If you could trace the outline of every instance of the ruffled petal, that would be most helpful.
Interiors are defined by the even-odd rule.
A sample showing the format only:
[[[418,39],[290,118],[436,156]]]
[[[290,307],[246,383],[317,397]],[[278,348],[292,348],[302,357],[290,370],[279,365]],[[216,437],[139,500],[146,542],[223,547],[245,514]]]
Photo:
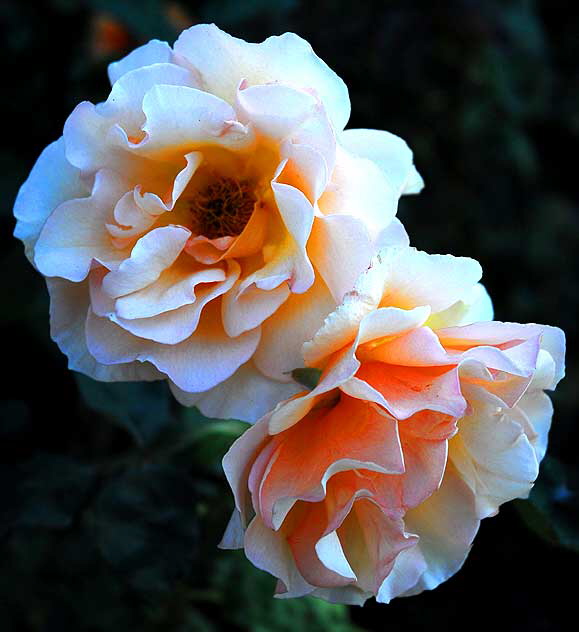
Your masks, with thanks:
[[[264,525],[260,518],[255,516],[246,531],[244,545],[246,556],[256,567],[269,573],[280,580],[281,584],[278,591],[280,597],[299,597],[311,593],[314,587],[307,583],[298,570],[293,559],[290,548],[285,538],[282,534],[271,529]]]
[[[430,314],[429,307],[419,307],[409,310],[405,310],[393,307],[373,309],[372,302],[363,295],[359,295],[355,288],[350,301],[349,297],[333,312],[326,318],[323,324],[311,340],[304,344],[303,353],[306,364],[310,366],[319,366],[334,353],[350,344],[354,352],[362,344],[375,341],[381,341],[390,337],[397,337],[422,326]],[[368,351],[361,351],[362,357]]]
[[[407,309],[422,305],[429,305],[434,313],[445,310],[466,295],[479,280],[482,274],[482,270],[478,262],[470,258],[447,255],[431,255],[413,248],[394,248],[382,252],[374,266],[383,268],[384,285],[381,306],[394,306]]]
[[[34,258],[34,248],[39,235],[46,221],[54,209],[64,202],[76,198],[81,198],[89,194],[90,190],[82,180],[80,171],[69,163],[65,156],[63,137],[47,146],[40,155],[26,180],[19,190],[14,206],[14,214],[17,220],[14,236],[23,241],[27,258],[32,262]]]
[[[245,526],[253,511],[248,486],[248,478],[256,458],[265,445],[268,439],[268,420],[266,416],[248,429],[239,437],[235,440],[222,460],[223,471],[232,490],[235,502],[236,510],[240,512],[241,523]]]
[[[409,331],[405,334],[390,338],[386,338],[382,343],[376,346],[361,347],[357,352],[357,357],[364,362],[378,362],[395,365],[422,367],[451,365],[457,363],[456,359],[449,356],[436,335],[429,327],[419,327]]]
[[[405,532],[404,525],[401,519],[392,519],[385,515],[375,503],[368,499],[361,499],[355,502],[352,510],[338,530],[339,537],[349,562],[357,578],[356,585],[368,594],[377,594],[384,580],[392,570],[397,556],[404,550],[416,545],[418,538]]]
[[[515,421],[499,400],[483,388],[469,386],[463,389],[468,400],[471,412],[459,420],[459,432],[449,443],[449,457],[475,496],[477,516],[483,518],[495,514],[501,504],[518,497],[526,497],[538,473],[538,462],[533,448],[521,425]]]
[[[106,318],[99,317],[90,312],[87,319],[87,344],[92,355],[103,364],[115,364],[136,361],[151,363],[164,373],[181,389],[188,392],[196,392],[205,391],[228,378],[252,356],[259,341],[260,335],[259,329],[252,330],[236,338],[229,338],[222,329],[218,312],[219,305],[214,306],[212,301],[206,308],[195,332],[188,338],[177,344],[166,345],[134,336]]]
[[[367,484],[375,501],[387,515],[401,517],[406,512],[422,503],[439,488],[446,468],[448,449],[447,440],[456,433],[456,424],[454,418],[429,411],[416,414],[398,425],[405,466],[405,473],[396,475],[368,474],[372,480]]]
[[[85,328],[86,318],[89,307],[89,290],[87,282],[74,283],[58,278],[46,278],[50,299],[50,331],[52,339],[56,342],[62,352],[67,356],[69,369],[85,374],[94,379],[107,382],[118,381],[150,381],[165,378],[151,363],[131,362],[107,365],[98,362],[89,351],[86,343]]]
[[[477,282],[465,296],[445,310],[432,314],[427,323],[433,330],[454,326],[468,325],[477,322],[493,321],[494,313],[491,298],[483,285]]]
[[[232,262],[227,273],[218,281],[207,283],[196,289],[193,300],[188,300],[180,307],[148,317],[127,318],[120,315],[124,313],[131,315],[141,309],[152,308],[148,300],[152,293],[148,288],[113,301],[102,288],[102,270],[96,270],[91,273],[91,305],[96,316],[107,318],[127,331],[140,338],[168,345],[178,344],[190,337],[196,330],[204,310],[209,303],[229,290],[235,282],[239,273],[239,266]]]
[[[393,567],[382,584],[376,596],[376,601],[380,603],[389,603],[392,599],[401,595],[412,589],[418,582],[427,569],[427,564],[418,546],[414,546],[400,552],[396,558]]]
[[[316,406],[333,397],[332,391],[349,381],[360,367],[360,363],[350,351],[346,350],[342,354],[337,354],[325,368],[317,385],[311,391],[281,403],[273,410],[269,419],[269,432],[273,435],[281,432],[294,425]]]
[[[318,277],[310,289],[303,294],[293,294],[262,324],[262,338],[254,358],[257,368],[267,376],[280,381],[289,381],[291,371],[304,365],[300,350],[301,344],[310,338],[320,326],[329,312],[335,307],[335,303],[323,281]]]
[[[174,263],[184,247],[191,234],[189,230],[181,226],[170,226],[155,228],[139,239],[133,248],[129,257],[120,264],[118,268],[108,273],[103,280],[103,290],[113,298],[117,298],[143,289],[158,279],[160,275]]]
[[[108,74],[111,84],[114,84],[121,76],[134,69],[158,63],[169,63],[172,59],[172,50],[168,43],[154,38],[147,43],[135,49],[119,61],[113,62],[108,66]]]
[[[38,239],[35,250],[35,263],[40,272],[46,276],[58,276],[73,281],[80,281],[86,278],[94,259],[107,267],[117,266],[128,254],[115,247],[105,225],[110,222],[114,206],[126,190],[126,183],[116,174],[107,170],[100,170],[96,176],[91,196],[67,201],[58,206],[47,220]]]
[[[236,108],[240,121],[246,125],[250,125],[257,131],[270,139],[278,142],[286,138],[308,118],[313,115],[318,102],[313,94],[281,83],[275,83],[264,85],[245,86],[243,81],[237,90]]]
[[[316,203],[326,188],[329,176],[329,169],[328,164],[319,147],[289,141],[285,141],[280,147],[283,164],[276,181],[292,186],[302,191],[312,205]]]
[[[511,413],[514,419],[520,423],[535,452],[536,458],[539,464],[545,456],[547,447],[548,435],[552,420],[553,414],[553,405],[548,395],[538,390],[534,390],[524,394]]]
[[[145,115],[143,111],[143,99],[147,92],[157,84],[196,87],[197,83],[193,74],[187,69],[172,63],[155,63],[155,64],[137,68],[127,72],[117,79],[113,86],[110,94],[106,101],[97,105],[95,109],[98,114],[110,120],[111,124],[115,123],[121,126],[129,138],[133,137],[137,138],[142,135],[141,129],[145,121]]]
[[[314,90],[324,104],[336,129],[340,130],[344,128],[350,113],[350,105],[347,88],[343,82],[313,51],[307,42],[293,33],[270,37],[260,44],[249,43],[224,33],[214,25],[196,25],[183,32],[175,43],[174,51],[199,72],[204,89],[234,104],[237,87],[243,78],[250,86],[282,81],[301,88]]]
[[[277,253],[277,258],[281,255],[286,261],[284,272],[288,275],[288,281],[291,291],[297,293],[304,293],[314,282],[314,271],[307,254],[306,247],[312,228],[314,217],[314,209],[303,193],[294,187],[277,182],[272,182],[272,187],[277,207],[286,229],[290,244],[285,248],[280,248],[281,253]]]
[[[319,587],[334,587],[346,585],[357,579],[345,556],[337,532],[331,531],[324,535],[326,524],[326,515],[324,503],[298,503],[286,521],[291,524],[287,540],[292,552],[297,568],[306,581],[312,585]],[[284,523],[283,532],[288,529]]]
[[[160,274],[158,279],[148,286],[142,289],[121,297],[114,302],[114,311],[122,319],[134,319],[149,318],[178,309],[187,305],[197,304],[208,294],[207,289],[214,297],[221,294],[212,292],[217,288],[215,284],[221,284],[222,293],[226,291],[222,284],[229,276],[224,269],[219,267],[209,268],[197,268],[183,264],[171,266]]]
[[[308,254],[317,271],[321,275],[337,303],[341,301],[347,293],[353,289],[356,281],[359,277],[370,265],[372,254],[372,245],[370,235],[365,225],[358,219],[348,215],[341,215],[337,214],[324,217],[317,217],[314,222],[312,232],[308,244]]]
[[[460,416],[464,413],[467,404],[461,392],[458,373],[455,369],[448,369],[448,367],[410,367],[387,365],[375,362],[367,362],[362,364],[356,375],[356,379],[343,385],[341,389],[353,396],[374,401],[383,407],[397,419],[406,419],[418,412],[429,410],[456,417]],[[364,385],[369,385],[372,390],[365,388]]]
[[[260,372],[251,361],[240,367],[231,377],[206,392],[200,393],[187,393],[179,389],[171,383],[171,390],[179,402],[186,406],[196,406],[205,416],[223,419],[237,419],[253,423],[275,407],[278,403],[295,395],[304,389],[294,382],[280,382],[267,377]]]
[[[275,528],[282,523],[289,510],[298,499],[316,502],[324,497],[326,483],[330,477],[338,472],[356,468],[361,468],[388,473],[403,472],[403,461],[395,420],[383,415],[370,404],[343,396],[338,404],[330,408],[318,408],[286,431],[276,435],[271,441],[274,446],[263,476],[254,478],[259,482],[259,488],[252,489],[253,502],[266,525]]]
[[[247,147],[254,141],[247,128],[236,121],[236,114],[230,105],[213,94],[189,87],[178,85],[155,85],[145,95],[142,106],[146,119],[143,129],[145,136],[142,141],[130,144],[133,151],[141,155],[162,157],[164,151],[179,156],[203,145],[212,143],[235,149]]]
[[[393,189],[399,195],[406,193],[419,193],[425,184],[413,165],[413,156],[412,152],[404,140],[386,131],[370,129],[350,129],[344,131],[340,136],[340,143],[350,152],[358,156],[371,160],[377,164],[386,175]]]
[[[234,337],[263,323],[285,302],[290,294],[290,290],[284,282],[276,288],[269,290],[262,290],[253,285],[239,293],[239,281],[224,297],[222,303],[222,315],[224,327],[229,336]]]
[[[332,174],[331,180],[324,193],[319,200],[320,211],[325,215],[336,214],[348,214],[360,219],[367,225],[371,235],[379,235],[381,231],[387,228],[396,215],[399,196],[391,186],[382,170],[372,161],[351,154],[338,146],[335,167]]]
[[[475,508],[474,498],[471,491],[458,474],[452,464],[448,464],[441,487],[425,501],[405,515],[406,530],[419,536],[418,547],[427,567],[414,586],[402,595],[416,594],[426,590],[433,589],[446,580],[460,569],[469,552],[480,523]]]

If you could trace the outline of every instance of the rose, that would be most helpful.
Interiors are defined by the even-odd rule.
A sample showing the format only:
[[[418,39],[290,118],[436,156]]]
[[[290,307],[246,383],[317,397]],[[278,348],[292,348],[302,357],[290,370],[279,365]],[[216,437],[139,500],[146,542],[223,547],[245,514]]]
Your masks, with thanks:
[[[283,402],[236,441],[224,459],[224,469],[235,495],[236,509],[222,543],[225,548],[243,546],[250,561],[279,578],[277,593],[287,597],[309,594],[344,603],[362,603],[373,594],[381,601],[435,587],[458,570],[466,557],[481,519],[497,512],[500,503],[528,495],[544,453],[553,409],[544,389],[553,389],[563,375],[564,337],[559,328],[493,322],[490,300],[479,282],[481,267],[472,259],[428,255],[410,248],[393,248],[383,252],[303,349],[307,365],[323,370],[316,388]]]
[[[229,36],[214,26],[198,25],[183,32],[173,48],[155,39],[108,68],[113,90],[104,104],[81,103],[66,121],[63,137],[44,150],[16,199],[16,235],[25,243],[27,255],[47,280],[51,303],[51,334],[68,358],[70,368],[104,381],[168,379],[177,397],[185,404],[197,404],[207,415],[255,420],[278,401],[296,392],[288,373],[300,363],[300,344],[312,335],[368,263],[376,245],[407,242],[406,233],[394,217],[400,194],[418,191],[422,185],[405,142],[388,133],[372,130],[343,130],[349,116],[348,89],[300,37],[290,33],[254,45]]]

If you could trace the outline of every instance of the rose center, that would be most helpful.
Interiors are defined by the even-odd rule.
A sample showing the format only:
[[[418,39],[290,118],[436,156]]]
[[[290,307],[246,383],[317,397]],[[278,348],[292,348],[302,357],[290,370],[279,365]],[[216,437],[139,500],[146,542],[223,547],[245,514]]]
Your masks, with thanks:
[[[237,236],[242,232],[253,212],[256,199],[253,184],[246,180],[238,180],[227,177],[219,177],[208,184],[203,188],[196,191],[194,196],[188,200],[188,206],[193,218],[193,228],[196,233],[211,239],[227,236]]]

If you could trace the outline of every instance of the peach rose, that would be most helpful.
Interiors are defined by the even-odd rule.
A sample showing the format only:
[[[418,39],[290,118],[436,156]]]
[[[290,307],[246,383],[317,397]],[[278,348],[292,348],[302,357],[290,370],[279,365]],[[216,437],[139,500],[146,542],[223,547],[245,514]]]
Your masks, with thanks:
[[[373,594],[382,602],[437,586],[458,570],[466,558],[481,519],[496,513],[500,504],[529,493],[545,450],[553,410],[544,389],[553,389],[564,373],[564,335],[554,327],[493,322],[491,302],[479,282],[481,267],[472,259],[429,255],[411,248],[391,248],[383,252],[304,348],[305,364],[323,370],[317,387],[281,403],[236,441],[224,459],[225,472],[235,495],[236,509],[221,545],[226,548],[243,547],[251,562],[279,578],[277,593],[284,598],[312,594],[332,601],[361,604]]]
[[[167,379],[181,402],[198,405],[208,415],[254,420],[282,398],[297,392],[287,372],[300,363],[300,344],[310,337],[368,264],[377,245],[407,242],[406,234],[395,216],[399,195],[418,191],[423,184],[412,163],[412,153],[401,139],[382,131],[344,129],[351,110],[346,86],[301,37],[288,33],[254,45],[232,37],[212,25],[197,25],[183,32],[173,47],[155,39],[108,68],[113,90],[103,104],[80,103],[65,123],[63,137],[44,149],[15,203],[16,235],[24,242],[29,259],[46,278],[51,300],[51,332],[73,369],[103,381]]]

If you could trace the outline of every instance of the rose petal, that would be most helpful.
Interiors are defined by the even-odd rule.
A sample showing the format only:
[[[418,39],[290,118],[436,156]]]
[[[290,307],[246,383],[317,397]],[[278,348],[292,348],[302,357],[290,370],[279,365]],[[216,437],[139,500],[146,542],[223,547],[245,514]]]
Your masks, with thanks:
[[[74,283],[58,278],[46,278],[50,299],[50,330],[51,336],[68,359],[68,368],[77,371],[97,380],[106,382],[119,381],[149,381],[161,379],[165,377],[151,363],[121,363],[113,365],[100,364],[89,351],[86,343],[85,330],[86,315],[89,309],[89,295],[87,282]]]
[[[277,528],[295,501],[299,499],[314,502],[324,498],[326,482],[335,473],[359,467],[388,473],[403,472],[403,464],[396,424],[392,419],[384,416],[368,403],[342,396],[338,405],[328,408],[321,408],[313,411],[298,423],[271,439],[275,447],[264,475],[259,478],[259,490],[253,489],[253,501],[265,524]]]
[[[122,127],[129,137],[137,137],[142,134],[141,128],[145,122],[145,117],[142,107],[144,95],[157,84],[196,87],[197,83],[191,71],[180,66],[170,63],[156,63],[128,71],[116,80],[106,101],[96,106],[96,112],[102,116],[111,119],[111,124],[116,123]]]
[[[418,538],[405,532],[402,520],[394,520],[386,516],[377,505],[368,499],[359,499],[354,505],[352,510],[338,531],[339,537],[349,562],[357,578],[357,585],[363,590],[371,594],[376,594],[385,579],[392,569],[397,555],[402,551],[416,545]]]
[[[319,327],[335,304],[327,288],[319,276],[310,289],[303,294],[293,294],[262,324],[262,341],[254,356],[254,360],[258,369],[267,376],[282,381],[290,381],[290,371],[303,365],[300,349],[301,344],[310,338]]]
[[[423,305],[431,306],[432,312],[445,310],[466,295],[481,277],[482,271],[480,265],[475,260],[464,257],[455,257],[451,255],[432,255],[410,248],[393,248],[382,253],[375,265],[383,268],[384,282],[381,306],[394,306],[407,309]]]
[[[115,247],[105,226],[110,220],[114,205],[126,189],[124,181],[115,173],[102,169],[96,175],[91,197],[69,200],[56,208],[47,220],[36,244],[35,262],[40,272],[46,276],[58,276],[73,281],[85,280],[92,263],[95,259],[107,267],[119,264],[127,255]]]
[[[34,248],[39,235],[47,219],[53,210],[65,201],[76,198],[81,198],[89,194],[89,190],[81,178],[80,172],[66,160],[64,149],[63,137],[48,145],[39,156],[28,177],[19,190],[14,206],[14,214],[17,220],[14,236],[24,241],[26,257],[32,262],[34,258]]]
[[[252,125],[257,131],[273,140],[279,141],[286,138],[309,117],[313,114],[319,102],[312,94],[284,84],[273,83],[265,85],[258,85],[246,87],[240,86],[237,92],[236,107],[241,122]]]
[[[319,201],[319,209],[324,215],[337,214],[347,214],[358,218],[364,222],[372,235],[377,235],[390,224],[397,211],[398,196],[387,180],[385,175],[374,162],[351,154],[338,146],[336,157],[336,164],[331,177],[331,181]]]
[[[188,338],[178,344],[166,345],[133,336],[106,318],[100,318],[89,312],[87,320],[87,343],[90,351],[98,361],[104,364],[114,364],[137,361],[151,363],[164,373],[182,390],[190,392],[205,391],[228,378],[252,356],[259,341],[260,333],[258,329],[246,333],[236,338],[229,338],[222,329],[218,313],[219,306],[210,303],[206,308],[195,332]]]
[[[163,271],[170,267],[175,261],[183,249],[191,233],[188,229],[181,226],[165,226],[154,229],[139,239],[131,252],[130,257],[123,261],[116,270],[109,272],[103,280],[103,289],[114,299],[142,289],[157,280]]]
[[[519,422],[523,428],[534,450],[538,462],[540,463],[544,457],[547,447],[548,435],[553,415],[553,405],[548,395],[540,391],[532,391],[525,394],[519,401],[511,414],[515,420]]]
[[[341,388],[350,395],[378,403],[397,419],[406,419],[423,410],[431,410],[455,417],[461,416],[466,408],[466,401],[462,395],[457,370],[446,367],[410,367],[387,365],[381,363],[367,362],[362,364],[356,375],[356,379],[346,383]],[[366,383],[372,390],[365,388]]]
[[[286,141],[281,146],[281,157],[285,164],[276,179],[277,181],[294,187],[302,191],[312,205],[316,203],[326,188],[329,176],[327,162],[317,146],[313,147],[309,145]]]
[[[410,310],[404,310],[396,308],[387,308],[373,309],[373,300],[364,295],[360,295],[356,289],[351,296],[347,296],[341,305],[327,317],[322,326],[311,340],[305,343],[303,347],[303,353],[305,361],[308,366],[320,366],[332,354],[350,344],[355,352],[358,345],[392,336],[398,336],[421,326],[428,318],[430,311],[428,307],[420,307]]]
[[[112,85],[123,75],[128,72],[137,68],[157,63],[169,63],[172,59],[172,52],[171,48],[166,42],[154,39],[135,49],[119,61],[109,64],[108,69],[109,79]]]
[[[485,288],[482,284],[478,283],[467,292],[465,296],[445,310],[432,314],[427,323],[433,330],[454,326],[468,325],[476,322],[493,321],[493,309],[492,302]]]
[[[377,603],[388,603],[394,598],[404,594],[415,586],[427,569],[427,564],[418,546],[414,546],[400,552],[395,559],[394,565],[382,584],[376,596]]]
[[[199,72],[205,89],[234,104],[236,91],[241,79],[245,80],[249,86],[281,81],[306,89],[315,89],[318,96],[323,102],[336,129],[343,129],[349,117],[350,107],[347,89],[343,82],[322,60],[317,57],[308,43],[298,36],[292,33],[271,37],[259,44],[249,43],[226,34],[214,25],[196,25],[181,33],[173,49]]]
[[[311,236],[308,243],[308,252],[312,262],[330,290],[337,303],[341,301],[347,292],[352,290],[357,279],[370,265],[372,253],[372,246],[369,233],[365,225],[353,216],[335,214],[325,217],[316,218],[314,222]]]
[[[350,129],[344,131],[340,136],[340,143],[350,152],[360,157],[369,159],[378,164],[387,177],[393,189],[400,195],[407,193],[419,193],[425,184],[413,165],[413,154],[404,140],[386,131],[370,129]]]
[[[304,293],[314,282],[314,272],[306,251],[306,247],[312,228],[314,214],[313,207],[302,192],[291,186],[273,181],[271,185],[279,212],[291,241],[291,249],[288,262],[289,284],[293,293]]]
[[[211,143],[238,149],[249,146],[253,141],[252,137],[242,125],[236,122],[235,112],[229,104],[212,94],[190,87],[174,85],[155,85],[146,94],[143,100],[143,110],[147,119],[142,130],[147,134],[142,141],[131,145],[134,151],[140,154],[151,156],[159,156],[168,151],[178,156],[198,148],[204,144]]]
[[[519,497],[526,497],[538,473],[538,464],[535,452],[521,426],[503,409],[502,402],[482,388],[468,385],[464,390],[472,411],[459,420],[459,432],[451,441],[449,447],[449,457],[475,496],[478,517],[483,518],[496,513],[500,504]]]
[[[229,290],[235,282],[239,273],[239,265],[232,261],[223,280],[204,285],[197,289],[195,299],[178,308],[149,317],[139,318],[125,318],[120,315],[117,306],[120,300],[129,301],[128,308],[129,314],[131,309],[143,307],[142,303],[146,302],[151,293],[147,292],[132,294],[116,301],[111,300],[108,295],[103,291],[100,271],[92,271],[91,276],[91,304],[95,315],[107,318],[127,331],[143,339],[160,343],[164,345],[174,345],[182,342],[194,334],[203,315],[203,311],[209,303]],[[121,308],[128,305],[121,303]],[[145,303],[144,309],[150,306]]]
[[[275,407],[280,402],[302,391],[302,387],[293,382],[285,383],[274,380],[265,376],[254,366],[253,362],[248,362],[242,366],[229,378],[208,391],[201,393],[187,393],[179,389],[171,383],[171,390],[180,403],[187,406],[196,406],[205,416],[223,419],[238,419],[253,423]]]
[[[287,299],[290,294],[289,288],[284,282],[276,288],[266,291],[260,289],[254,285],[239,292],[240,281],[224,295],[222,302],[222,318],[225,331],[232,337],[239,335],[264,323]]]
[[[258,568],[267,572],[280,579],[281,583],[280,590],[284,597],[299,597],[310,593],[315,588],[306,582],[296,567],[288,544],[283,535],[266,527],[257,515],[249,525],[245,535],[245,552],[248,559]]]
[[[292,515],[286,520],[295,523],[291,528],[287,540],[292,552],[297,567],[304,579],[312,585],[320,587],[332,587],[348,585],[356,578],[343,552],[338,535],[334,530],[322,536],[325,529],[326,520],[325,509],[323,503],[299,503],[292,511]]]
[[[214,285],[210,288],[208,284],[219,284],[221,293],[225,291],[223,283],[231,275],[221,268],[195,268],[184,263],[177,263],[161,273],[158,279],[146,287],[121,297],[114,302],[114,311],[122,319],[134,319],[149,318],[190,305],[195,304],[202,300],[208,290],[213,293],[218,286]],[[218,296],[219,292],[213,295]]]
[[[466,558],[478,529],[480,522],[476,514],[473,495],[452,465],[448,464],[441,487],[431,496],[417,507],[406,514],[405,521],[406,529],[419,537],[418,547],[427,567],[416,584],[403,595],[410,595],[434,588],[458,571]]]
[[[361,346],[357,352],[357,357],[364,362],[380,362],[394,365],[413,366],[440,366],[456,364],[457,360],[449,356],[441,344],[435,333],[428,327],[419,327],[392,339],[387,339],[381,344],[367,348]]]

